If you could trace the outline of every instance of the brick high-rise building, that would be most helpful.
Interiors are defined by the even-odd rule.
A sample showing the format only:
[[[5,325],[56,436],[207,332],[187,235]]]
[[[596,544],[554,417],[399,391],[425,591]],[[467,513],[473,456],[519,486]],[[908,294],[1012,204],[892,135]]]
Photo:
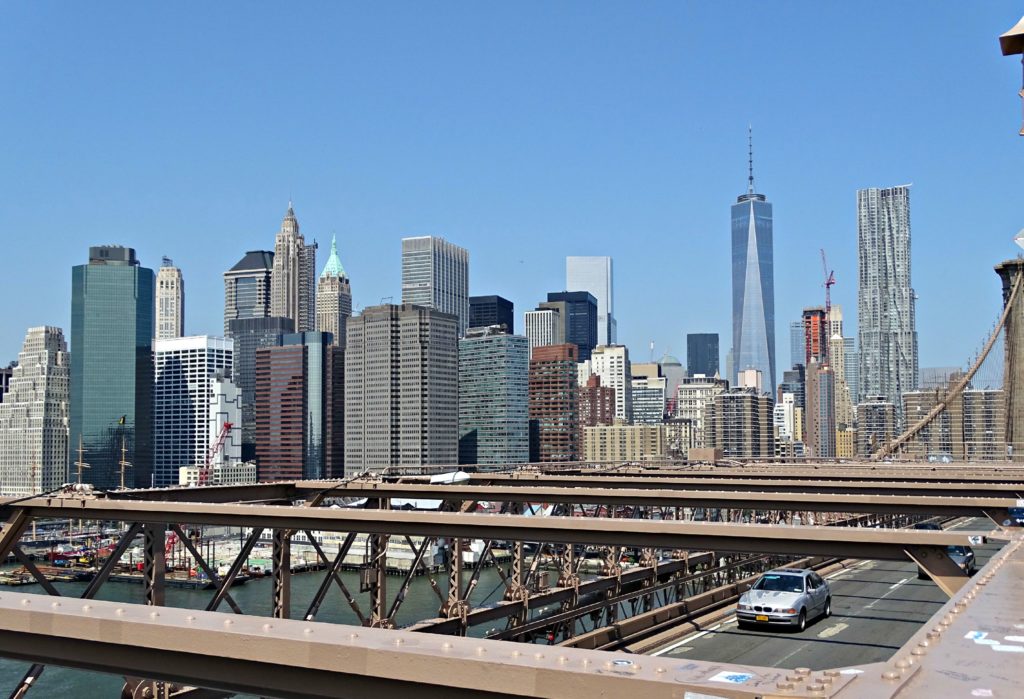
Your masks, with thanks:
[[[579,455],[579,426],[577,369],[578,347],[574,344],[565,344],[537,347],[533,348],[530,364],[529,381],[530,458],[534,462],[563,462],[576,460]]]
[[[329,463],[328,458],[341,452],[338,443],[344,437],[337,432],[338,421],[335,412],[339,404],[335,393],[342,388],[336,384],[340,348],[334,347],[329,333],[307,332],[287,334],[282,337],[281,346],[259,349],[256,353],[256,451],[258,474],[261,481],[300,479],[320,479],[339,475],[340,465]]]
[[[578,400],[579,424],[580,431],[579,444],[583,444],[584,428],[589,427],[614,424],[615,416],[615,391],[610,387],[601,385],[601,380],[599,376],[592,374],[586,379],[586,383],[578,388],[579,395]]]
[[[758,394],[755,389],[735,388],[717,395],[708,406],[704,417],[705,447],[721,449],[725,457],[742,458],[774,457],[774,428],[773,423],[774,401],[766,394]]]
[[[261,317],[249,317],[229,320],[230,336],[234,344],[232,380],[239,390],[241,401],[241,438],[242,446],[241,459],[246,462],[255,460],[256,430],[255,405],[256,387],[256,353],[258,349],[280,346],[282,337],[286,334],[294,332],[294,324],[290,318]]]

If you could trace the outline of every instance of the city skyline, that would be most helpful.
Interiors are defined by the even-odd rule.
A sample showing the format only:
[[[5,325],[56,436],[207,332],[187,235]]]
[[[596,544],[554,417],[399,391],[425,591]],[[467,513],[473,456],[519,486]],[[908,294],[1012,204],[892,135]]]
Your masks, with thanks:
[[[406,192],[429,150],[386,151],[380,164],[368,159],[370,151],[347,142],[353,123],[337,122],[319,167],[299,177],[291,166],[267,177],[266,167],[288,164],[289,146],[309,161],[308,137],[295,132],[260,156],[255,180],[239,157],[240,140],[227,139],[220,163],[189,186],[175,177],[178,159],[136,128],[124,135],[136,152],[152,145],[155,160],[171,164],[156,190],[139,189],[147,160],[120,148],[110,153],[121,174],[102,163],[95,183],[83,180],[76,164],[67,172],[82,192],[68,200],[60,189],[28,184],[48,179],[49,160],[27,157],[53,124],[26,124],[21,114],[6,114],[4,124],[30,146],[12,144],[12,155],[26,162],[22,175],[3,174],[5,187],[20,206],[0,210],[0,221],[9,230],[31,230],[34,234],[12,242],[11,254],[27,258],[40,237],[50,241],[50,263],[66,269],[78,261],[79,250],[114,238],[136,248],[143,264],[155,268],[163,254],[173,258],[189,280],[185,334],[220,334],[215,299],[223,292],[221,274],[249,250],[267,249],[289,194],[295,197],[305,228],[323,243],[336,231],[349,268],[361,281],[353,303],[358,309],[401,294],[396,260],[402,236],[440,235],[471,251],[474,263],[469,293],[498,293],[528,310],[549,290],[560,288],[567,255],[606,255],[615,259],[619,340],[639,354],[652,338],[661,352],[683,353],[686,332],[711,331],[728,336],[727,252],[721,242],[729,224],[721,210],[742,183],[747,122],[757,127],[760,180],[776,206],[776,336],[785,338],[785,324],[820,296],[821,281],[813,271],[818,247],[825,247],[836,269],[835,301],[856,308],[856,189],[915,181],[915,281],[922,366],[963,364],[998,307],[998,292],[988,273],[992,262],[1014,253],[1010,238],[1019,226],[1014,208],[1013,108],[1016,75],[989,45],[992,33],[1004,30],[1006,7],[987,6],[968,17],[941,6],[921,23],[912,8],[898,8],[896,14],[916,17],[894,29],[873,27],[856,17],[846,31],[870,32],[878,57],[859,52],[830,60],[844,87],[810,67],[806,91],[768,73],[741,107],[713,83],[700,86],[713,106],[698,109],[692,129],[675,134],[659,119],[652,123],[630,109],[591,124],[574,110],[565,122],[587,127],[580,138],[589,138],[596,129],[619,125],[608,150],[586,155],[574,141],[547,156],[532,149],[545,122],[512,128],[510,135],[531,145],[500,174],[488,169],[479,173],[479,155],[493,153],[502,135],[487,131],[444,135],[454,157],[424,182],[423,192]],[[19,269],[0,281],[4,296],[30,291],[0,329],[0,364],[16,358],[26,328],[46,324],[69,329],[69,280],[60,278],[44,288]],[[896,87],[916,86],[901,116],[852,124],[847,94],[865,83],[855,69],[886,65],[899,56],[909,76]],[[684,68],[691,59],[670,54],[668,38],[651,20],[658,15],[677,20],[682,11],[662,6],[642,12],[625,28],[630,41],[652,39],[654,54],[641,59]],[[950,267],[938,252],[952,248],[966,229],[981,232],[958,261],[966,271],[956,294],[945,286]],[[928,87],[944,73],[976,76],[956,89],[969,95],[953,113],[937,107],[944,91]],[[797,139],[787,117],[825,84],[834,90]],[[550,168],[536,183],[548,189],[585,166],[588,174],[553,197],[535,186],[504,191],[530,168]],[[941,56],[919,56],[900,47],[935,30],[956,27]],[[141,59],[155,66],[153,99],[159,104],[175,68],[144,50]],[[782,33],[797,10],[755,8],[752,13]],[[691,274],[679,275],[680,253],[697,246],[709,260]],[[699,7],[685,11],[693,27],[716,27],[723,13]],[[698,46],[725,76],[735,60],[700,37]],[[655,106],[645,91],[616,77],[611,86],[615,95],[639,94],[643,108]],[[27,92],[35,69],[11,55],[23,71],[12,82],[17,94]],[[667,318],[650,298],[667,295],[686,309]],[[933,147],[939,134],[971,134],[941,150]],[[9,22],[32,21],[33,8],[14,8]],[[765,98],[774,89],[798,101],[776,106]],[[807,163],[827,151],[828,178]],[[18,36],[3,52],[35,54]],[[589,29],[568,38],[585,50],[591,46]],[[97,129],[97,145],[109,144],[113,133],[87,119]],[[54,23],[57,34],[71,31],[71,12]],[[483,174],[461,194],[449,189],[474,174]],[[977,174],[969,177],[938,165],[949,160]],[[795,56],[784,50],[767,58],[770,68]],[[485,104],[465,117],[484,120],[492,116]],[[68,152],[87,162],[93,159],[80,143]],[[672,144],[662,156],[648,146],[648,140]],[[199,145],[203,138],[175,131],[188,145]],[[603,9],[594,20],[601,26],[613,19]],[[338,157],[340,146],[355,149],[353,158]],[[299,92],[311,90],[311,83],[296,77]],[[678,115],[679,99],[661,106]],[[410,165],[409,174],[396,174],[399,161]],[[652,128],[642,139],[634,131],[642,124]],[[275,78],[288,66],[268,66]],[[288,23],[309,21],[300,11]],[[264,123],[273,135],[282,123]],[[119,199],[112,215],[106,200]],[[213,196],[195,197],[194,186]],[[777,355],[776,375],[786,367]],[[247,72],[244,85],[260,78]],[[750,34],[752,48],[764,40]],[[847,317],[852,334],[858,319]],[[513,34],[526,28],[512,21]],[[409,66],[400,56],[394,68]],[[556,63],[559,75],[571,67]],[[502,252],[513,239],[512,255]]]

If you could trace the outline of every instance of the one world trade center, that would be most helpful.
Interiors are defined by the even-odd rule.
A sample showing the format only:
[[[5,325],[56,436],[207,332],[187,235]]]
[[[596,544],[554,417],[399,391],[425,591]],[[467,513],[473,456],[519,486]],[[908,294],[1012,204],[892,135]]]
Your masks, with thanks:
[[[761,390],[775,397],[776,381],[773,254],[772,206],[763,194],[755,193],[752,165],[752,144],[751,140],[749,160],[748,191],[739,197],[731,208],[732,242],[733,333],[731,382],[736,386],[739,373],[750,368],[761,371]]]

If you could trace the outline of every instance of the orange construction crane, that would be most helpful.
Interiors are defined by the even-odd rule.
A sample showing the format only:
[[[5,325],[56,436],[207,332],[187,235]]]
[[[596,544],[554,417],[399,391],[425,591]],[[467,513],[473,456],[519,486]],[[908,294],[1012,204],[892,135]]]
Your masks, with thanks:
[[[821,249],[821,256],[825,282],[824,280],[825,292],[825,303],[826,319],[828,319],[831,310],[830,291],[831,287],[836,283],[833,270],[829,270],[824,249]]]
[[[223,447],[230,430],[234,427],[232,422],[225,422],[215,442],[208,449],[204,465],[199,473],[198,485],[202,486],[208,483],[213,460]]]

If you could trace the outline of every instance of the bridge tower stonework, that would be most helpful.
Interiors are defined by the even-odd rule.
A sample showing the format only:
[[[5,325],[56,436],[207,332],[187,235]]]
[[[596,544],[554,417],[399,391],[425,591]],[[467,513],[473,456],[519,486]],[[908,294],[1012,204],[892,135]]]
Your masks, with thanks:
[[[995,270],[1002,281],[1002,293],[1004,308],[1012,304],[1006,316],[1004,328],[1005,332],[1004,391],[1006,403],[1006,439],[1010,460],[1017,462],[1024,462],[1024,354],[1024,294],[1014,292],[1024,272],[1024,257],[1005,261],[995,266]]]

